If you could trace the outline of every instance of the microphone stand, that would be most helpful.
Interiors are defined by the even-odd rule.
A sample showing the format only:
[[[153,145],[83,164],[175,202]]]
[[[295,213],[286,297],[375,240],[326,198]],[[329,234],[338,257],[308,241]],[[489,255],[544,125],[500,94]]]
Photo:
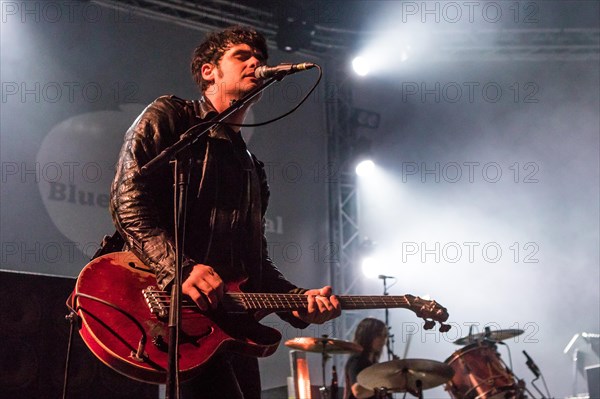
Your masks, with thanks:
[[[399,358],[393,352],[394,335],[390,333],[391,331],[391,327],[389,321],[389,309],[386,307],[384,311],[385,313],[385,324],[387,328],[388,332],[388,339],[386,343],[386,346],[388,354],[388,360],[391,360]],[[383,296],[389,296],[389,293],[387,289],[387,278],[395,278],[390,276],[380,275],[379,277],[383,282]]]
[[[208,121],[196,125],[180,136],[180,139],[172,145],[164,149],[161,153],[144,165],[141,169],[141,175],[146,176],[150,174],[162,164],[173,159],[177,153],[190,146],[210,130],[214,126],[222,122],[249,102],[268,87],[277,81],[280,81],[286,74],[284,71],[264,80],[262,84],[253,89],[240,99],[234,102],[226,109]],[[208,126],[201,131],[198,131],[201,126]]]
[[[162,165],[168,161],[174,164],[174,185],[176,185],[174,192],[175,244],[176,258],[175,275],[171,289],[171,296],[168,327],[169,331],[168,359],[166,389],[166,399],[178,399],[180,395],[179,388],[178,349],[178,342],[181,318],[181,268],[183,255],[185,228],[187,188],[189,180],[189,165],[191,161],[191,153],[182,153],[214,127],[239,110],[268,87],[277,81],[281,80],[287,73],[282,72],[264,80],[261,84],[254,88],[243,97],[232,104],[226,109],[208,121],[194,126],[180,136],[179,140],[164,150],[141,168],[140,175],[147,177],[153,173]]]

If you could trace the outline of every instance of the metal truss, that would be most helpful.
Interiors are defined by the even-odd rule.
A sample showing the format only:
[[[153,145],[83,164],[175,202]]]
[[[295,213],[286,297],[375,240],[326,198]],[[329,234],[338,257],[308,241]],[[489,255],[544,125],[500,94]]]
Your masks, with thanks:
[[[492,61],[582,61],[600,60],[600,29],[508,29],[499,31],[483,30],[471,32],[462,31],[445,33],[437,33],[447,37],[439,52],[438,61],[457,59]]]
[[[466,30],[432,31],[432,43],[436,43],[436,51],[427,54],[427,61],[475,60],[480,61],[514,60],[519,61],[545,61],[549,60],[570,61],[600,60],[600,29],[596,28],[549,29],[531,28],[524,29]],[[232,0],[204,0],[197,2],[178,0],[92,0],[97,4],[118,9],[125,9],[152,18],[203,31],[208,31],[222,28],[235,24],[241,24],[253,26],[264,34],[269,44],[274,47],[281,15],[275,10],[260,6],[258,2],[244,3]],[[311,39],[309,45],[301,49],[299,53],[326,58],[337,58],[344,57],[376,37],[379,32],[349,29],[324,23],[309,26]]]
[[[277,24],[270,22],[272,16],[270,12],[247,6],[240,2],[219,0],[204,0],[198,2],[179,0],[93,0],[93,2],[106,7],[123,10],[132,11],[138,14],[155,19],[173,23],[193,29],[204,30],[214,30],[236,24],[244,24],[253,26],[260,29],[263,34],[275,36]]]
[[[351,118],[353,110],[351,85],[346,84],[346,74],[334,65],[329,66],[331,72],[326,83],[328,147],[328,163],[332,177],[329,183],[329,219],[331,248],[335,249],[334,261],[330,265],[330,279],[335,292],[340,295],[354,294],[361,274],[357,264],[361,241],[359,226],[359,213],[356,175],[353,170],[352,155],[357,136]],[[344,311],[340,317],[335,321],[333,332],[336,337],[349,340],[359,320],[352,312]]]
[[[349,170],[351,149],[356,137],[354,129],[351,125],[352,105],[352,93],[349,85],[344,85],[344,72],[340,71],[335,65],[326,65],[331,73],[327,74],[326,89],[328,148],[328,166],[330,179],[328,183],[329,193],[329,228],[330,246],[333,250],[330,266],[330,281],[335,293],[339,295],[346,295],[351,294],[357,278],[356,260],[360,241],[356,175]],[[333,321],[332,336],[339,339],[352,340],[351,335],[359,321],[352,313],[344,310],[340,316]],[[333,364],[342,371],[344,366],[339,357],[333,357]]]

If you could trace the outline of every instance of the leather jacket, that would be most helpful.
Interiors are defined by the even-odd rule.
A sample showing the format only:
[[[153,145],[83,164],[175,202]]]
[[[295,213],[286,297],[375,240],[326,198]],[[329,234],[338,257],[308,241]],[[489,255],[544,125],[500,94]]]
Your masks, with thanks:
[[[247,150],[241,136],[224,125],[212,130],[189,149],[192,160],[187,202],[187,223],[183,261],[184,272],[192,266],[199,263],[210,265],[219,273],[225,282],[249,278],[243,291],[266,292],[304,292],[284,278],[268,256],[266,238],[264,232],[264,217],[268,203],[269,191],[263,164]],[[110,209],[113,220],[128,248],[155,272],[159,288],[164,289],[173,281],[175,258],[173,224],[173,168],[167,163],[147,177],[140,174],[140,168],[164,149],[178,140],[180,135],[191,127],[216,115],[216,111],[207,100],[191,101],[171,96],[162,96],[147,107],[128,130],[121,150],[111,191]],[[299,326],[298,320],[294,318],[292,324]]]

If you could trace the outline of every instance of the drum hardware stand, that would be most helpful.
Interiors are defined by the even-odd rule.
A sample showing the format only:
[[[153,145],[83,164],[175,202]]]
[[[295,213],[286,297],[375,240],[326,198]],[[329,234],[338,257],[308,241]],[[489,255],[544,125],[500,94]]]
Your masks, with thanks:
[[[338,378],[336,367],[334,364],[332,367],[332,377],[330,391],[330,399],[338,399],[339,395],[339,391]]]
[[[407,339],[405,349],[403,354],[403,358],[406,359],[408,354],[409,346],[410,348],[412,338],[412,334],[409,334],[407,337]],[[393,355],[395,358],[399,358],[397,356]]]
[[[413,389],[408,388],[403,397],[406,397],[406,393],[410,393],[419,399],[423,399],[423,384],[422,380],[418,379],[415,382],[416,387],[416,391],[411,390]],[[408,369],[404,369],[400,372],[405,375],[406,380],[408,381],[408,374],[409,370]],[[382,397],[385,398],[385,396]]]
[[[513,369],[512,355],[510,349],[507,344],[501,341],[496,341],[485,338],[484,340],[495,345],[500,344],[506,347],[509,359],[510,367],[500,358],[500,360],[504,365],[512,377],[517,380],[516,387],[518,396],[515,397],[518,399],[523,399],[528,397],[524,393],[526,392],[535,398],[527,388],[524,380],[519,378],[514,374]],[[489,337],[490,333],[490,328],[486,326],[485,331],[486,337]],[[541,399],[544,399],[543,394]],[[498,351],[498,357],[500,354]]]
[[[417,395],[418,399],[423,399],[423,388],[421,379],[416,381],[417,391]]]
[[[473,334],[472,335],[474,324],[471,324],[469,327],[469,331],[468,335],[469,341],[472,338]]]
[[[530,370],[535,376],[536,378],[531,381],[531,383],[536,390],[541,396],[542,399],[547,399],[544,395],[536,385],[534,382],[541,378],[546,390],[546,394],[550,397],[550,394],[544,378],[540,370],[531,357],[527,353],[527,352],[523,350],[523,353],[527,359],[526,364]]]
[[[376,388],[374,389],[375,395],[374,397],[377,399],[386,399],[388,394],[388,392],[387,388],[383,387],[379,387],[381,388]]]
[[[321,399],[330,399],[330,392],[326,382],[325,372],[326,368],[326,364],[330,357],[326,352],[326,348],[328,335],[324,334],[326,335],[322,335],[323,341],[323,346],[321,366],[322,370],[322,386],[319,388]]]
[[[526,386],[524,379],[520,379],[514,374],[513,369],[512,358],[510,349],[506,343],[499,341],[495,342],[492,340],[495,344],[499,344],[504,345],[507,349],[508,354],[509,358],[510,368],[509,368],[504,361],[502,361],[506,367],[508,372],[517,380],[517,388],[519,396],[516,398],[527,398],[524,392],[527,392],[531,397],[536,398],[532,393]],[[531,381],[531,384],[539,394],[541,397],[541,399],[545,399],[550,397],[547,387],[544,380],[543,380],[545,387],[546,385],[547,396],[544,395],[536,385],[535,382],[541,377],[541,373],[539,369],[535,363],[523,349],[522,353],[523,352],[527,359],[526,364],[528,367],[536,377],[536,378]],[[490,327],[486,327],[486,333],[488,328]]]

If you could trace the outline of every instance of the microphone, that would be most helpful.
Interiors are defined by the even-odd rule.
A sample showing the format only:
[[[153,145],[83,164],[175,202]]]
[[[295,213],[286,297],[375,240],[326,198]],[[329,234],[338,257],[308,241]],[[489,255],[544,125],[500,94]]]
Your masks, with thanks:
[[[260,66],[255,69],[255,78],[261,79],[268,78],[278,74],[287,75],[306,70],[313,68],[317,66],[316,64],[312,63],[305,62],[305,63],[294,64],[288,63],[284,63],[274,66]]]
[[[533,360],[527,353],[524,349],[523,351],[522,351],[524,355],[525,355],[527,359],[526,364],[533,374],[538,378],[540,377],[541,373],[538,367]]]

